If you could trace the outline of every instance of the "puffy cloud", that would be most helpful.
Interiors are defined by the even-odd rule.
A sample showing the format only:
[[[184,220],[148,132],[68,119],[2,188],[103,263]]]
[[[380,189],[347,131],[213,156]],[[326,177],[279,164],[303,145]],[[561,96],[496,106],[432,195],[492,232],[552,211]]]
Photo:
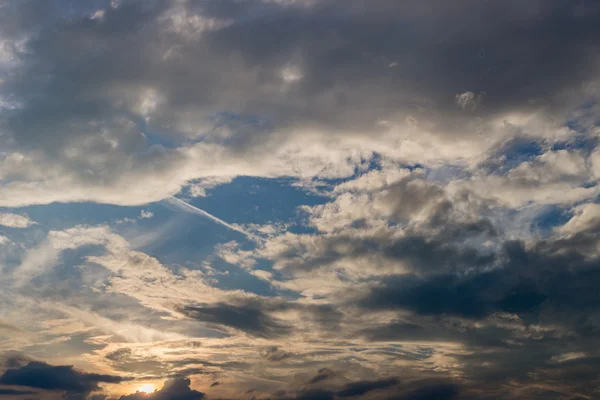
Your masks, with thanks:
[[[549,151],[530,161],[526,161],[511,169],[505,175],[493,174],[475,176],[466,182],[456,182],[456,186],[460,188],[468,187],[480,196],[497,201],[506,206],[512,208],[522,207],[529,204],[568,204],[592,198],[598,190],[593,184],[593,175],[587,166],[585,156],[577,151],[559,150],[557,151]]]
[[[26,216],[16,214],[6,213],[0,213],[0,225],[13,228],[26,228],[30,226],[36,223],[32,221]]]

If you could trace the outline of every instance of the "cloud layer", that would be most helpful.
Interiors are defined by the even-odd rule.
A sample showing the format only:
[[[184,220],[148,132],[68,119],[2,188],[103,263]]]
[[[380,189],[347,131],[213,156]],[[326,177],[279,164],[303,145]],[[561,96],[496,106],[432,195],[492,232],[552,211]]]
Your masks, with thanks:
[[[598,203],[600,168],[600,8],[595,0],[500,1],[294,0],[50,0],[43,2],[0,0],[0,275],[0,399],[172,400],[229,399],[592,399],[599,396],[600,210]]]

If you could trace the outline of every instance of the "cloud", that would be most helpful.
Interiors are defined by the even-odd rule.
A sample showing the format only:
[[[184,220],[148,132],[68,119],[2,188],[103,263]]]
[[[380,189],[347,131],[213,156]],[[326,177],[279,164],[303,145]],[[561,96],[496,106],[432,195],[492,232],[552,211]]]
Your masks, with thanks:
[[[187,378],[174,378],[166,381],[161,389],[149,394],[139,392],[129,395],[121,396],[119,400],[196,400],[200,400],[205,397],[204,393],[194,390],[190,388],[191,381]]]
[[[29,362],[34,361],[22,353],[17,351],[12,351],[2,355],[2,366],[6,369],[14,369],[26,366]]]
[[[436,385],[426,386],[418,389],[410,393],[398,396],[394,396],[389,399],[397,400],[450,400],[459,398],[460,390],[456,385],[450,384],[440,384]]]
[[[106,383],[116,384],[130,379],[124,377],[109,375],[87,373],[74,369],[73,366],[55,366],[37,361],[32,361],[23,366],[6,370],[0,378],[0,384],[7,385],[23,386],[40,389],[50,390],[63,391],[69,394],[87,394],[100,388],[99,384]]]
[[[254,336],[261,337],[275,337],[287,334],[290,328],[283,324],[263,310],[258,303],[252,303],[250,302],[246,304],[236,305],[222,303],[199,305],[188,305],[181,308],[180,312],[186,316],[195,320],[229,327],[240,330]]]
[[[514,312],[518,313],[529,310],[539,305],[546,299],[546,295],[532,283],[522,282],[503,288],[503,276],[508,272],[500,270],[494,273],[485,273],[463,281],[453,275],[441,275],[422,280],[413,276],[399,276],[396,281],[390,278],[383,287],[374,289],[364,303],[366,307],[382,308],[395,307],[404,308],[423,315],[432,315],[447,314],[473,318],[479,318],[500,311]],[[495,295],[494,291],[500,292]]]
[[[271,346],[260,352],[261,356],[266,359],[270,361],[276,362],[284,360],[293,357],[294,355],[293,353],[280,349],[276,346]]]
[[[6,213],[0,213],[0,225],[13,228],[26,228],[30,226],[36,224],[26,216],[16,214]]]
[[[483,97],[483,94],[476,95],[472,92],[464,92],[455,96],[456,102],[463,110],[467,109],[471,110],[475,110],[481,102]]]
[[[110,360],[113,361],[118,361],[124,358],[125,358],[129,357],[132,353],[131,349],[127,348],[121,348],[106,355],[105,357]]]
[[[142,219],[149,219],[153,217],[154,215],[151,211],[147,210],[141,210],[139,218]]]
[[[31,395],[36,394],[36,392],[24,390],[10,389],[6,389],[0,388],[0,396],[12,396]]]
[[[349,398],[357,396],[364,396],[373,391],[379,391],[377,398],[382,398],[392,400],[431,400],[435,399],[446,400],[457,399],[464,389],[457,384],[437,381],[420,380],[406,383],[402,386],[397,378],[388,378],[371,381],[359,381],[349,382],[339,389],[335,390],[305,388],[298,391],[292,396],[283,395],[278,398],[283,399],[330,399]]]
[[[339,7],[327,0],[305,7],[290,6],[290,2],[272,1],[233,3],[169,1],[149,4],[136,1],[109,6],[86,2],[64,19],[60,2],[49,2],[42,11],[25,2],[4,12],[2,35],[8,55],[1,95],[12,105],[1,119],[7,151],[2,160],[3,194],[0,205],[13,206],[64,201],[91,201],[132,205],[167,199],[196,179],[230,179],[237,176],[347,177],[376,151],[404,162],[436,163],[440,160],[473,162],[495,144],[515,135],[525,135],[530,120],[547,121],[547,115],[566,122],[568,113],[585,100],[598,77],[595,56],[597,10],[590,1],[566,6],[555,0],[534,6],[511,0],[505,7],[462,0],[452,9],[438,0],[429,0],[423,7],[383,0],[368,8],[366,0],[356,0]],[[479,93],[487,93],[486,100],[468,114],[455,105],[456,95],[465,108],[472,108]],[[406,25],[398,26],[389,15],[406,15]],[[480,19],[494,16],[494,23],[482,27]],[[533,136],[545,138],[550,132],[534,129]],[[557,34],[556,25],[566,28]],[[330,32],[324,37],[314,32]]]
[[[295,394],[297,395],[291,399],[300,400],[334,400],[334,394],[332,391],[321,389],[305,389]],[[287,399],[286,397],[281,399]]]
[[[341,390],[337,392],[337,396],[344,398],[344,397],[348,397],[361,396],[369,392],[376,390],[382,389],[386,389],[399,383],[398,378],[390,378],[388,379],[383,379],[375,381],[359,381],[350,383],[344,386]]]
[[[311,384],[315,384],[328,379],[335,375],[335,372],[327,368],[323,368],[319,370],[317,374],[310,379],[309,383]]]
[[[572,209],[573,215],[571,219],[566,223],[558,228],[560,232],[568,234],[575,234],[596,228],[600,222],[600,205],[593,203],[588,203],[586,204],[582,204],[577,206]]]

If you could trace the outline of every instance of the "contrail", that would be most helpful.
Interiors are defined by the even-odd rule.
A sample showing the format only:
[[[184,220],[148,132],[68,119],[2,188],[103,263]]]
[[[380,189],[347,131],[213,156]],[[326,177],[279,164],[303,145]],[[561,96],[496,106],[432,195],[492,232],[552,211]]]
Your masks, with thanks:
[[[237,226],[230,224],[215,216],[182,200],[173,196],[172,196],[164,200],[167,202],[183,211],[202,216],[206,217],[215,222],[232,230],[236,231],[245,235],[245,236],[249,236],[248,233],[243,230]]]

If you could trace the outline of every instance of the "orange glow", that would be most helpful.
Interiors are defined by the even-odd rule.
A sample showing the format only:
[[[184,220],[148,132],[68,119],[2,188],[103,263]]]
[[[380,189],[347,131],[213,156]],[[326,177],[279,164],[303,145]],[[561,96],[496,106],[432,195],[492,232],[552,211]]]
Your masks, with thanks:
[[[150,384],[148,384],[141,386],[138,390],[139,392],[150,393],[154,392],[154,386]]]

